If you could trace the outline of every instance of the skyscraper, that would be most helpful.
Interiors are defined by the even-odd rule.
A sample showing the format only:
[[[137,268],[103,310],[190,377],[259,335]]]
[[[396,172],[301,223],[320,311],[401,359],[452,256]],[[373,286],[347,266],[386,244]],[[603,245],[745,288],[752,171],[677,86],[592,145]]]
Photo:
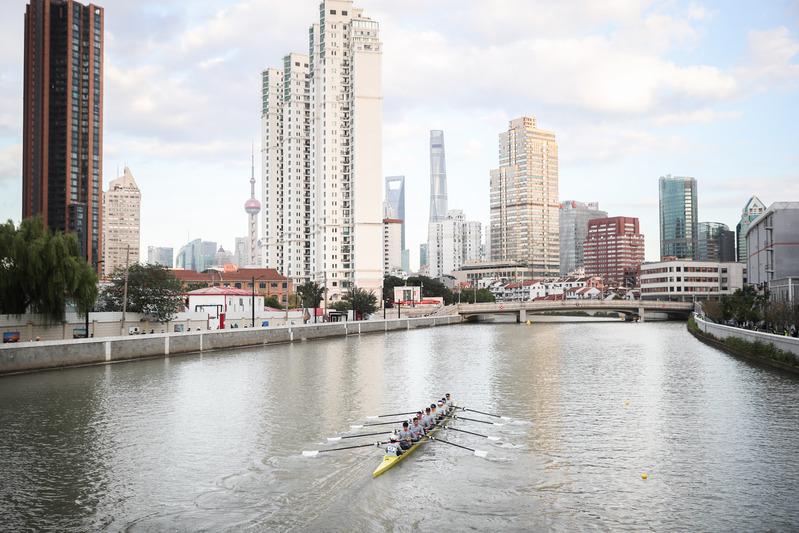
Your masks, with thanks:
[[[169,247],[158,247],[148,246],[148,255],[147,260],[148,264],[157,264],[162,265],[168,268],[173,268],[173,248]]]
[[[257,216],[261,209],[261,204],[255,197],[254,157],[253,153],[252,164],[252,170],[250,182],[251,186],[251,197],[245,203],[245,211],[248,215],[247,254],[247,266],[253,266],[259,263],[257,255],[258,248],[257,244],[258,238],[258,225]]]
[[[110,182],[108,191],[104,192],[103,199],[103,266],[102,271],[107,277],[115,268],[129,264],[139,263],[140,253],[140,216],[141,194],[129,168],[125,166],[123,176]]]
[[[722,237],[729,232],[729,227],[725,224],[718,222],[699,222],[698,227],[698,260],[703,261],[732,261],[731,254],[731,250],[724,249],[730,245],[728,240]]]
[[[290,53],[283,58],[283,69],[268,69],[262,73],[262,102],[264,241],[266,266],[273,267],[296,283],[312,280],[325,285],[329,299],[336,300],[353,285],[365,290],[379,289],[382,284],[382,218],[381,214],[382,118],[382,45],[379,39],[379,23],[363,16],[363,9],[352,8],[352,0],[323,0],[320,4],[320,19],[309,30],[309,55]]]
[[[639,231],[639,219],[632,217],[612,217],[606,218],[592,219],[588,225],[587,235],[584,246],[584,254],[585,276],[601,277],[606,284],[613,285],[625,285],[625,273],[634,270],[638,270],[645,257],[644,246],[644,237]]]
[[[559,275],[558,166],[558,148],[554,132],[538,129],[535,118],[523,117],[510,121],[508,130],[499,135],[500,168],[491,171],[490,221],[491,261],[517,261],[527,265],[536,276],[555,277]]]
[[[430,205],[429,222],[438,222],[442,221],[446,218],[448,213],[447,192],[446,167],[446,160],[443,131],[439,130],[430,130]]]
[[[737,238],[736,249],[737,262],[747,262],[748,258],[746,240],[746,234],[752,222],[765,211],[766,207],[758,197],[752,195],[743,208],[741,218],[736,227]]]
[[[103,82],[103,9],[93,4],[86,6],[72,0],[31,0],[25,12],[23,159],[23,218],[41,215],[46,226],[55,230],[76,234],[82,254],[92,263],[100,263],[102,250],[102,106]]]
[[[405,249],[405,176],[392,176],[385,178],[386,199],[393,209],[393,214],[390,216],[384,213],[384,217],[398,219],[402,221],[401,230],[401,250]]]
[[[659,218],[660,252],[661,258],[698,259],[698,224],[697,201],[697,183],[695,178],[689,177],[673,177],[668,174],[659,178]]]
[[[584,250],[583,246],[588,232],[588,224],[591,219],[606,218],[608,212],[599,210],[597,202],[586,203],[568,200],[560,203],[559,218],[559,251],[560,275],[565,276],[584,267]]]

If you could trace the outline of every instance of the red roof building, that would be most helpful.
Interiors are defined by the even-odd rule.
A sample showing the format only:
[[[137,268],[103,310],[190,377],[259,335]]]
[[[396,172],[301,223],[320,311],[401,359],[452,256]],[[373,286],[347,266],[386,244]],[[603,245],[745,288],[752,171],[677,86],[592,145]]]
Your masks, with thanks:
[[[263,295],[267,298],[274,295],[284,307],[288,302],[289,295],[293,293],[293,287],[290,279],[280,274],[273,268],[233,269],[220,270],[210,269],[200,273],[193,270],[171,269],[172,273],[187,287],[192,284],[202,283],[209,287],[225,287],[244,290],[251,294],[255,282],[255,293]]]

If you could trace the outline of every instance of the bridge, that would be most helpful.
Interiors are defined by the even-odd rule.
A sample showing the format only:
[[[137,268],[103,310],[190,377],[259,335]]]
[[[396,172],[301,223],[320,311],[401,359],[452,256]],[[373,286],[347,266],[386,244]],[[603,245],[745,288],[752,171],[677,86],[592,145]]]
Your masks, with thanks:
[[[515,314],[518,322],[526,322],[528,314],[552,312],[585,311],[590,313],[595,311],[612,312],[622,313],[626,316],[637,316],[640,321],[644,321],[646,314],[666,314],[668,319],[687,320],[694,308],[694,302],[677,302],[646,300],[561,300],[555,301],[498,302],[492,303],[462,304],[453,305],[453,312],[458,314],[468,321],[475,320],[482,315]]]

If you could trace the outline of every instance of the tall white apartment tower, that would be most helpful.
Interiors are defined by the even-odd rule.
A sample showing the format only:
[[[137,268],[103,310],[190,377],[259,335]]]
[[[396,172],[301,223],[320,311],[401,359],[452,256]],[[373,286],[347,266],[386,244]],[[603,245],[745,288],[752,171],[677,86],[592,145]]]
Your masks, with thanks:
[[[313,185],[310,146],[310,126],[311,110],[308,55],[290,53],[283,58],[283,69],[269,68],[262,73],[262,266],[272,268],[292,279],[295,285],[310,279],[314,263],[313,251],[310,245],[311,227],[313,223]]]
[[[453,271],[458,269],[468,261],[479,261],[481,253],[481,223],[474,221],[466,221],[462,210],[449,210],[444,220],[428,223],[428,238],[429,254],[428,261],[430,278],[438,278],[448,275]]]
[[[517,261],[527,265],[537,277],[555,277],[559,276],[558,148],[554,132],[538,129],[535,118],[523,117],[509,121],[509,129],[499,135],[499,168],[491,171],[490,221],[491,251],[491,261]]]
[[[297,283],[312,280],[325,285],[328,300],[338,300],[351,286],[378,290],[382,285],[382,49],[379,37],[379,24],[362,15],[362,9],[352,8],[352,0],[323,0],[319,7],[319,22],[309,29],[309,55],[289,54],[284,59],[283,69],[267,69],[263,74],[263,98],[262,127],[264,159],[264,266],[273,267]]]

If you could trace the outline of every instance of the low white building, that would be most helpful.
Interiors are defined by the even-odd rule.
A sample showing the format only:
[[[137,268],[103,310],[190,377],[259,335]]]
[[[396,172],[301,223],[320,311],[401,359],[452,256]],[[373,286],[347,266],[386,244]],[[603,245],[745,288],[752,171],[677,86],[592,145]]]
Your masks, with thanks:
[[[650,262],[641,264],[641,299],[649,299],[679,301],[688,301],[697,299],[718,298],[723,295],[731,295],[737,289],[742,288],[746,282],[746,268],[744,263],[682,260]]]
[[[188,303],[188,311],[208,313],[208,325],[210,329],[226,329],[226,321],[248,317],[252,320],[254,303],[255,308],[256,326],[262,325],[260,320],[265,312],[264,295],[259,293],[230,287],[213,286],[200,289],[187,293]]]

